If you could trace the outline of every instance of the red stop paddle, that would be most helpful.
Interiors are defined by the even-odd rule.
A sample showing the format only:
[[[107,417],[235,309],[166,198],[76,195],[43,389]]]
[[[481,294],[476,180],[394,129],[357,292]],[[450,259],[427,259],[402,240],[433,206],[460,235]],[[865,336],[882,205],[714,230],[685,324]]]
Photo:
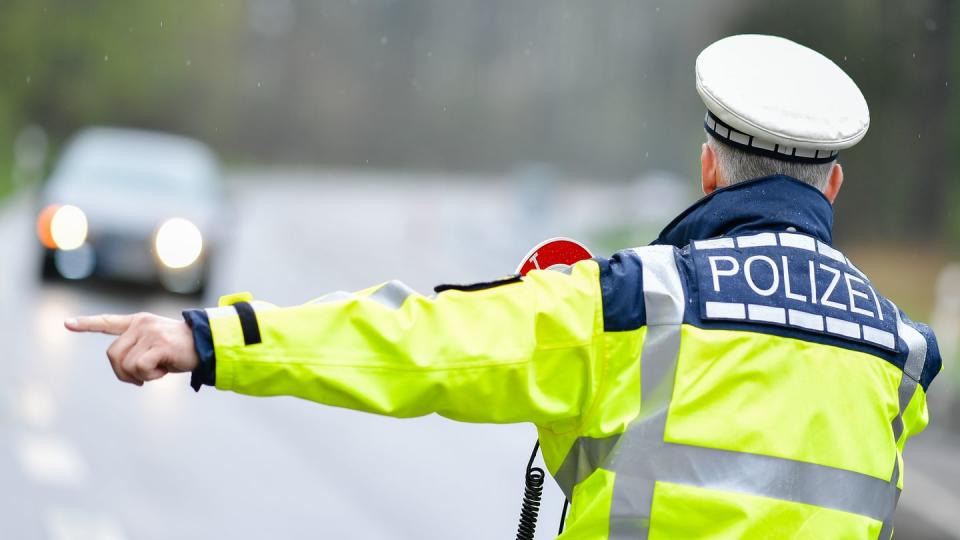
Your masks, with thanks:
[[[570,266],[582,260],[592,258],[590,251],[580,243],[568,238],[556,237],[542,242],[533,248],[523,259],[516,272],[521,275],[525,275],[532,270],[544,270],[560,268]]]

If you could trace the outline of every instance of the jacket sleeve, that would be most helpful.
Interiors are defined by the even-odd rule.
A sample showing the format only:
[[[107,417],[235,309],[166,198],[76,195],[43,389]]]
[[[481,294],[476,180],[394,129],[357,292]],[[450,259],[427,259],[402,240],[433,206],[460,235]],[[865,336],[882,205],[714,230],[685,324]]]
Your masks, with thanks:
[[[398,417],[413,417],[435,412],[458,421],[507,423],[529,421],[543,426],[578,419],[596,393],[601,369],[603,318],[598,264],[590,259],[576,264],[569,273],[536,270],[523,278],[485,287],[445,290],[432,298],[424,297],[395,281],[352,294],[334,293],[297,307],[279,308],[253,301],[256,328],[251,330],[249,316],[243,323],[232,303],[243,297],[224,297],[221,307],[207,310],[214,349],[216,388],[255,396],[291,395],[330,405]],[[251,332],[258,333],[260,342],[247,344]]]

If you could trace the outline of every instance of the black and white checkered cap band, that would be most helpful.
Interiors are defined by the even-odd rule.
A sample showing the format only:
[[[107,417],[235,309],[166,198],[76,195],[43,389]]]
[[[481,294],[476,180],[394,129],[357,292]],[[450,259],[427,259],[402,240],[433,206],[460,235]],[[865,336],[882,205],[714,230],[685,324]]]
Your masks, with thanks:
[[[819,150],[794,147],[777,144],[743,133],[725,124],[708,110],[705,119],[704,127],[712,135],[724,143],[747,152],[761,155],[781,160],[815,164],[826,163],[836,159],[838,155],[838,150]]]

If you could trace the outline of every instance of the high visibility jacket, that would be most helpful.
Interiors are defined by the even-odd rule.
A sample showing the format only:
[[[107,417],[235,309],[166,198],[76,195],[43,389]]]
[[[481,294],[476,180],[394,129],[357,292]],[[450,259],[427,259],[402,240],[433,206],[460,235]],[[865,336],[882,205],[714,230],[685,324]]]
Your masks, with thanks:
[[[563,538],[890,538],[892,517],[904,479],[902,453],[905,441],[927,425],[926,389],[940,368],[939,352],[930,329],[907,318],[842,253],[831,246],[832,209],[816,189],[780,175],[719,190],[679,216],[653,245],[575,264],[568,272],[534,271],[525,277],[461,288],[446,288],[434,297],[421,296],[395,281],[352,294],[336,293],[296,307],[278,308],[242,296],[226,297],[221,307],[208,309],[194,329],[201,347],[213,349],[216,388],[257,396],[292,395],[326,404],[398,417],[437,414],[464,422],[532,422],[537,426],[545,462],[572,504]]]

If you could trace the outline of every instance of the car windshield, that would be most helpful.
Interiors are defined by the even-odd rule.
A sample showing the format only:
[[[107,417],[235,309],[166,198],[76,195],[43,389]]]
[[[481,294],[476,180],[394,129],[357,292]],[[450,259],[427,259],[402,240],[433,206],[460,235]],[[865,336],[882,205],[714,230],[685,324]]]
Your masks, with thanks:
[[[103,190],[135,191],[152,195],[189,196],[208,196],[215,192],[214,175],[216,166],[203,150],[184,143],[137,141],[110,137],[93,140],[81,139],[67,152],[58,170],[58,182],[78,185],[86,189]]]

